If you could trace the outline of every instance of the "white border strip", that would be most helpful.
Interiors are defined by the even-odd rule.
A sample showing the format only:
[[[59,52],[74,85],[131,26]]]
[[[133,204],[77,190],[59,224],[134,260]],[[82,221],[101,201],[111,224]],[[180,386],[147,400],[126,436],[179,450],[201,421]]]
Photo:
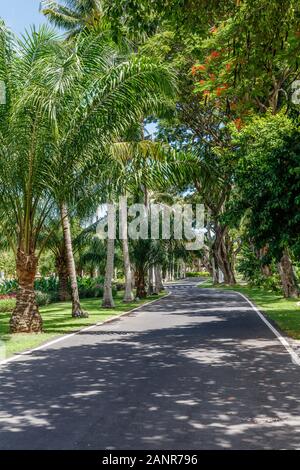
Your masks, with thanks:
[[[125,312],[119,315],[113,316],[102,322],[99,322],[79,330],[73,333],[67,334],[49,342],[43,344],[33,349],[28,350],[22,353],[20,353],[2,361],[0,361],[0,368],[4,365],[22,358],[25,356],[29,355],[34,352],[42,350],[48,347],[71,338],[82,333],[92,330],[100,326],[116,321],[125,316],[127,316],[149,305],[164,299],[170,296],[172,292],[168,292],[167,295],[154,300],[143,304],[131,310]]]
[[[280,333],[266,318],[250,300],[243,294],[239,292],[235,291],[228,291],[230,292],[234,292],[244,298],[261,319],[268,327],[274,334],[278,339],[282,345],[287,351],[290,355],[294,364],[300,366],[300,358],[296,351],[292,348],[288,342]]]

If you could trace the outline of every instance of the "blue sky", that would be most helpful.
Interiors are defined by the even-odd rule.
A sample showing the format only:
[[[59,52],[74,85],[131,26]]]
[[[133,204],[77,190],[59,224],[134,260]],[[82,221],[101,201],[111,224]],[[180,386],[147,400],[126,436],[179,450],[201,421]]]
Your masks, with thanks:
[[[1,0],[0,5],[0,17],[4,19],[8,27],[18,34],[23,33],[25,29],[34,24],[38,25],[45,21],[43,17],[39,12],[40,0]]]

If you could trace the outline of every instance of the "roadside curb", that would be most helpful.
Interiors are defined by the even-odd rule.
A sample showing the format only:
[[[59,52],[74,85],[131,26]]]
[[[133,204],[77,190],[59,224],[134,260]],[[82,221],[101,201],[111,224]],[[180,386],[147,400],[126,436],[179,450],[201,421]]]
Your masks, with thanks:
[[[143,304],[130,310],[109,318],[108,319],[83,328],[77,331],[59,337],[53,340],[51,340],[35,348],[19,353],[1,361],[0,362],[0,368],[5,365],[27,356],[34,352],[36,352],[47,348],[48,347],[71,338],[80,334],[91,330],[103,325],[115,322],[122,318],[140,310],[142,308],[160,301],[170,296],[173,293],[169,291],[167,294],[159,298]]]

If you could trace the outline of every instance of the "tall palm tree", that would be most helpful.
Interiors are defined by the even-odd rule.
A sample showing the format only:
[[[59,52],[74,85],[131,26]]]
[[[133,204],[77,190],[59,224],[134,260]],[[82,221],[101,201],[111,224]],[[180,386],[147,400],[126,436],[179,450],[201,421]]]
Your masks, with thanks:
[[[48,111],[50,88],[57,85],[57,76],[53,67],[58,53],[61,53],[60,45],[56,40],[54,34],[44,27],[38,32],[33,30],[32,35],[26,35],[22,41],[16,41],[1,23],[0,28],[0,78],[5,81],[7,93],[6,105],[1,106],[0,133],[0,213],[4,233],[16,258],[16,267],[19,284],[16,306],[11,318],[11,332],[41,332],[42,322],[35,300],[34,283],[39,256],[37,246],[40,233],[55,209],[55,204],[50,189],[52,157],[51,150],[53,143],[53,128],[51,124],[51,115]]]
[[[96,35],[79,35],[75,44],[60,42],[53,31],[44,26],[27,34],[23,40],[15,42],[2,24],[0,30],[0,78],[5,81],[7,90],[7,101],[5,106],[1,106],[0,135],[0,214],[5,234],[15,255],[20,288],[18,293],[16,306],[11,319],[11,332],[38,332],[42,330],[42,321],[35,301],[34,282],[39,257],[44,247],[37,250],[39,235],[54,212],[60,207],[67,244],[67,254],[73,257],[71,241],[70,226],[67,222],[68,208],[73,201],[75,192],[85,193],[102,168],[98,164],[100,150],[133,123],[141,119],[147,104],[152,103],[152,94],[171,93],[173,89],[172,77],[166,67],[152,62],[134,57],[121,61],[116,52]],[[77,294],[73,299],[73,316],[83,315]],[[69,259],[70,278],[74,277],[74,264]]]

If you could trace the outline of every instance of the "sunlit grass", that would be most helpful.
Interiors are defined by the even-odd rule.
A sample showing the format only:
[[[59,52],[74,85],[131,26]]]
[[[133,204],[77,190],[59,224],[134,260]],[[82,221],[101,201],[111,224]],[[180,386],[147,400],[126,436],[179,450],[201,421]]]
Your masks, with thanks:
[[[256,287],[251,287],[247,285],[238,285],[233,287],[223,286],[217,288],[219,289],[237,291],[245,295],[270,319],[275,322],[282,331],[289,336],[295,339],[300,339],[300,308],[297,304],[300,300],[300,299],[285,299],[282,295]],[[199,286],[202,288],[213,287],[212,281],[209,280]]]
[[[0,313],[0,341],[4,342],[6,350],[6,357],[19,353],[38,346],[56,337],[76,331],[87,326],[101,322],[114,317],[131,310],[147,302],[158,299],[158,296],[149,297],[143,301],[133,302],[125,305],[122,301],[123,292],[119,292],[115,301],[115,308],[110,310],[101,308],[101,299],[88,299],[82,300],[82,306],[89,314],[89,318],[75,319],[71,317],[71,302],[53,304],[39,309],[43,319],[44,332],[41,334],[17,334],[13,335],[9,334],[9,323],[10,313]],[[163,293],[160,297],[166,295]]]

